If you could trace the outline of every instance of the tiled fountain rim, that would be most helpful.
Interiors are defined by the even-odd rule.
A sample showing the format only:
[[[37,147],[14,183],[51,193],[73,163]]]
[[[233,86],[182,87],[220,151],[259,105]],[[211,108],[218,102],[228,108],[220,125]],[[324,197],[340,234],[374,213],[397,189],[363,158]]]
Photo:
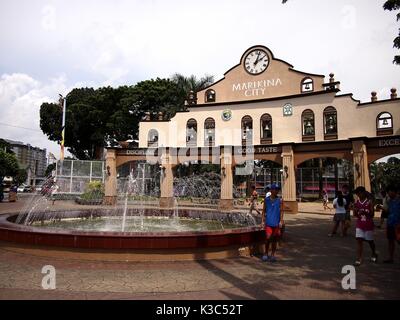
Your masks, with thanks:
[[[109,232],[89,232],[55,229],[47,229],[36,227],[21,225],[11,222],[19,215],[15,213],[0,216],[0,240],[10,242],[39,246],[61,247],[65,248],[96,249],[116,250],[120,249],[131,250],[153,249],[164,250],[167,254],[170,249],[207,249],[249,246],[250,245],[263,240],[264,232],[260,226],[248,227],[218,231],[169,232],[133,233]],[[91,211],[71,210],[65,210],[56,212],[59,214],[87,214]],[[186,211],[182,210],[179,215],[184,215]]]

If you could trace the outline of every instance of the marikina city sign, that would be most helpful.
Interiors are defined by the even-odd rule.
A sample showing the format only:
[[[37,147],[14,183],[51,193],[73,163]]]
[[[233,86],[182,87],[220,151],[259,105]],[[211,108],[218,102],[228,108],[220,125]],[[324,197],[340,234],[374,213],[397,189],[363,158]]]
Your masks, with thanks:
[[[274,87],[281,86],[283,85],[282,80],[279,78],[275,79],[263,80],[248,82],[233,84],[232,87],[232,91],[235,92],[243,92],[246,97],[256,96],[260,96],[265,95],[266,89],[270,87]]]

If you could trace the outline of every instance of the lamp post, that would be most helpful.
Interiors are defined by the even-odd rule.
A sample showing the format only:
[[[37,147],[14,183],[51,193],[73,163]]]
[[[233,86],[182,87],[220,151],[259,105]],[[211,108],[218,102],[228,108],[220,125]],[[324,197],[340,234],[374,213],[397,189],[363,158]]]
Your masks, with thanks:
[[[65,135],[65,129],[66,111],[66,98],[65,98],[60,94],[59,93],[60,99],[60,105],[62,102],[62,115],[63,113],[62,120],[62,130],[61,145],[60,156],[60,160],[63,161],[64,159],[64,153]]]

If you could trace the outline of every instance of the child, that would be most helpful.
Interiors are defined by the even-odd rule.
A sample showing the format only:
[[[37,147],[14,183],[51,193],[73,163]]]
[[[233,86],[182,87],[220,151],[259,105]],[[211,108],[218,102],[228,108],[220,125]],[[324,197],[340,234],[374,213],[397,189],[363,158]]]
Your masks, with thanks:
[[[328,209],[331,210],[331,207],[330,209],[328,205],[329,201],[329,197],[328,194],[326,190],[323,190],[323,206],[324,210]]]
[[[254,185],[252,188],[253,191],[252,192],[250,207],[250,211],[249,214],[252,214],[253,209],[254,210],[259,214],[261,214],[257,207],[258,198],[258,194]]]
[[[345,209],[346,209],[345,227],[344,232],[344,236],[348,235],[347,234],[348,229],[351,227],[351,209],[353,208],[354,200],[353,194],[350,191],[350,189],[348,185],[344,185],[343,184],[342,189],[343,196],[346,201]]]
[[[337,198],[333,200],[333,205],[336,210],[336,212],[334,216],[334,226],[331,233],[330,232],[329,237],[331,237],[336,234],[339,224],[341,225],[342,237],[344,237],[346,232],[345,228],[346,212],[346,206],[347,202],[343,195],[341,191],[337,191]]]
[[[389,258],[383,262],[390,264],[394,263],[394,257],[396,234],[396,228],[399,228],[400,222],[400,198],[397,192],[398,187],[394,186],[389,186],[387,190],[388,195],[387,206],[387,234],[389,254]]]
[[[372,201],[368,197],[368,193],[364,187],[359,187],[354,191],[358,198],[354,206],[354,216],[357,217],[356,230],[356,237],[358,246],[357,253],[357,259],[354,265],[356,266],[360,266],[362,262],[363,252],[363,242],[365,241],[369,243],[372,253],[371,261],[376,263],[378,259],[374,239],[374,224],[373,220],[374,214],[374,206]]]
[[[278,195],[280,189],[278,185],[273,184],[271,187],[271,196],[265,198],[263,210],[264,215],[263,223],[265,227],[266,237],[266,247],[265,254],[262,258],[263,262],[264,261],[276,262],[275,254],[277,249],[277,243],[281,235],[281,229],[283,225],[283,201]],[[272,249],[271,256],[269,256],[269,252],[270,244],[272,244]]]

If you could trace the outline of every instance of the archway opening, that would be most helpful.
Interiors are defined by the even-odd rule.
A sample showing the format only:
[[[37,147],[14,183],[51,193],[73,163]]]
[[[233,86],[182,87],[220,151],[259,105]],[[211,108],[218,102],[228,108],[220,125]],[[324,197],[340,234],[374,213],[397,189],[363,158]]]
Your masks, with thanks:
[[[369,167],[370,176],[371,184],[371,193],[375,196],[377,200],[382,199],[382,192],[386,190],[387,186],[394,185],[400,186],[400,154],[394,154],[379,159],[371,163]]]
[[[313,201],[321,199],[324,190],[327,191],[329,198],[334,198],[336,194],[344,185],[348,185],[351,191],[354,187],[353,166],[351,162],[345,159],[341,159],[326,157],[328,158],[314,158],[302,163],[297,167],[296,174],[296,192],[298,200],[303,201]]]

